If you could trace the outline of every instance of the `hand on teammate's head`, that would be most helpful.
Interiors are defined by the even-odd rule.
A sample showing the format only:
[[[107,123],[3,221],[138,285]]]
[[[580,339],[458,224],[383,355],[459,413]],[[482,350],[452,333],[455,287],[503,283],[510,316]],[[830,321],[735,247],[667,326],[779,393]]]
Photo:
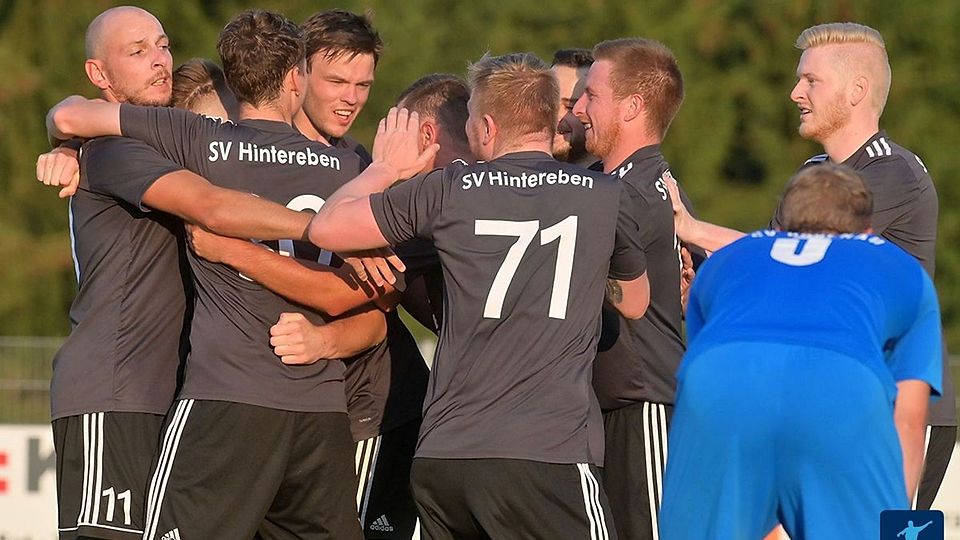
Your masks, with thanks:
[[[374,162],[388,165],[395,171],[398,179],[404,179],[409,178],[421,171],[433,160],[440,148],[436,143],[429,146],[420,153],[419,144],[419,114],[403,108],[392,107],[385,118],[380,121],[372,152]]]

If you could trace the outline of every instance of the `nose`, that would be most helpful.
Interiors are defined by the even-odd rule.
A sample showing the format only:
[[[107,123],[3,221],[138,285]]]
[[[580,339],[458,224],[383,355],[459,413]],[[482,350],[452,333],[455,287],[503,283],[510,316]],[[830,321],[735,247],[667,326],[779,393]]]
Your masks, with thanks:
[[[577,100],[572,110],[574,115],[581,119],[587,118],[586,109],[586,93],[583,93]]]
[[[802,94],[801,87],[803,83],[803,79],[798,80],[790,94],[790,98],[794,103],[799,103]]]
[[[341,98],[345,103],[352,105],[356,104],[358,101],[358,91],[356,86],[352,84],[348,84]]]
[[[162,68],[170,71],[172,64],[172,55],[168,49],[164,49],[156,47],[152,65],[155,68]]]

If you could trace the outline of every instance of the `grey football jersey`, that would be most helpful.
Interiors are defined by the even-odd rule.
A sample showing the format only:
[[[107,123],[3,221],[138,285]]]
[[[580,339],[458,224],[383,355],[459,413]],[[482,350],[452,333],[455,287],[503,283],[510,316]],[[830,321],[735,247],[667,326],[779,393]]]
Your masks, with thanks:
[[[661,153],[659,144],[638,149],[613,171],[635,194],[633,211],[640,225],[640,241],[647,259],[651,294],[649,306],[645,315],[639,320],[627,320],[606,304],[603,308],[603,331],[600,348],[594,369],[594,385],[601,407],[605,410],[612,410],[643,401],[673,404],[676,388],[675,374],[685,350],[682,334],[682,316],[679,287],[680,267],[679,244],[675,233],[672,207],[665,182],[671,178],[669,166]]]
[[[141,197],[158,178],[183,168],[161,157],[156,151],[141,142],[126,138],[110,137],[88,141],[80,152],[81,176],[78,192],[70,200],[71,237],[79,289],[70,311],[72,332],[54,358],[51,386],[52,419],[98,411],[114,411],[165,414],[175,397],[178,365],[185,351],[181,347],[185,325],[185,311],[189,280],[184,260],[182,223],[174,217],[142,208]]]
[[[181,398],[230,401],[284,410],[311,412],[346,412],[341,361],[320,361],[311,365],[285,366],[269,346],[269,330],[282,312],[299,311],[316,324],[323,324],[320,315],[274,294],[225,265],[212,263],[190,254],[190,263],[195,277],[196,303],[191,332],[191,352],[187,361]],[[176,109],[121,106],[122,133],[145,141],[166,156],[220,186],[254,194],[298,210],[316,210],[338,187],[359,173],[357,155],[308,140],[286,123],[262,120],[223,123]],[[298,258],[329,261],[330,256],[303,242],[282,241],[271,246]]]
[[[939,206],[936,189],[925,165],[916,154],[892,141],[882,129],[869,139],[843,163],[860,173],[873,196],[874,208],[871,223],[874,233],[887,239],[916,258],[932,278],[935,273],[937,226]],[[956,425],[955,392],[949,369],[949,356],[944,348],[943,383],[942,398],[930,404],[929,421],[932,425]],[[824,153],[807,160],[801,168],[812,166],[829,160]],[[782,216],[779,206],[770,224],[770,228],[780,228]]]
[[[416,237],[432,239],[444,270],[444,316],[436,358],[430,375],[417,456],[437,458],[514,458],[556,463],[597,462],[602,451],[589,427],[599,425],[599,410],[590,383],[598,336],[599,314],[607,276],[630,281],[645,272],[646,261],[637,239],[638,225],[629,212],[629,195],[614,178],[558,161],[542,152],[516,152],[476,166],[458,162],[371,196],[372,211],[386,240],[395,244]]]

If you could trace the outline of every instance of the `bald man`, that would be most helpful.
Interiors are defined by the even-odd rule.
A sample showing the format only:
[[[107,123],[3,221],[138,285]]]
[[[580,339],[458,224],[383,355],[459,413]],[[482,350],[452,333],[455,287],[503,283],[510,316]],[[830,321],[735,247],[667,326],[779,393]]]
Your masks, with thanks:
[[[162,421],[176,394],[178,369],[184,354],[190,292],[189,270],[184,265],[182,218],[228,235],[272,239],[301,237],[310,217],[249,195],[212,186],[202,178],[165,159],[145,144],[125,138],[109,137],[89,141],[83,148],[79,189],[70,202],[72,245],[79,290],[69,313],[74,330],[54,359],[51,393],[52,420],[57,463],[60,538],[139,539],[143,533],[145,491],[159,439]],[[139,8],[123,7],[106,10],[91,23],[86,36],[86,73],[105,101],[164,106],[170,101],[172,59],[163,26],[153,15]],[[38,175],[47,161],[40,158]]]

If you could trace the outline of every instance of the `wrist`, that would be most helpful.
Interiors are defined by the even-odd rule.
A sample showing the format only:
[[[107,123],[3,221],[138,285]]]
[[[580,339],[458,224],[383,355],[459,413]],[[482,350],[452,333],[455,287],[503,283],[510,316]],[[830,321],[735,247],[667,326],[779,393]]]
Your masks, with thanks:
[[[372,163],[366,170],[367,173],[371,174],[376,181],[381,185],[383,189],[391,185],[400,178],[400,171],[392,164],[384,160],[380,160]]]

